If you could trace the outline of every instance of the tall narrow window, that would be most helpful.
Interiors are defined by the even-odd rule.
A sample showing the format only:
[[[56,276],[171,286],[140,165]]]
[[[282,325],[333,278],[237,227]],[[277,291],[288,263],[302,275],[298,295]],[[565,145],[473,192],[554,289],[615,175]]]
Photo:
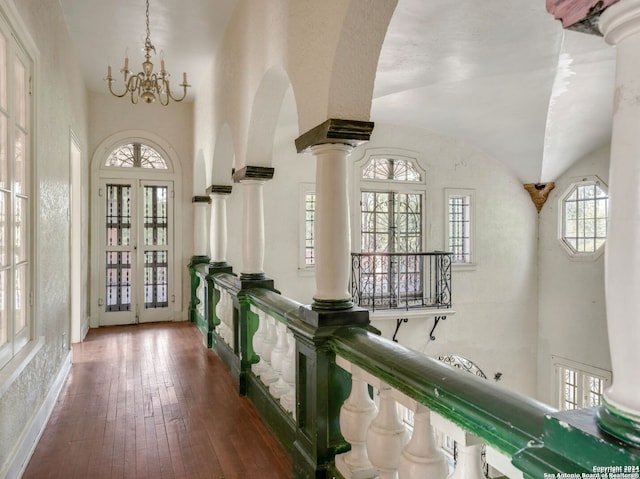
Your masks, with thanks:
[[[299,212],[299,260],[298,262],[300,271],[308,270],[311,271],[315,266],[315,239],[314,235],[315,209],[316,202],[315,185],[310,183],[300,183],[299,196],[300,205]]]
[[[305,196],[305,266],[310,267],[315,266],[315,247],[314,232],[315,210],[315,193],[307,193]]]
[[[7,363],[30,339],[31,307],[31,277],[32,257],[30,239],[32,235],[31,226],[31,129],[30,96],[31,62],[10,32],[0,30],[0,367]]]
[[[365,307],[380,308],[419,307],[425,300],[425,258],[419,254],[424,250],[424,227],[425,174],[413,158],[383,155],[370,157],[359,171],[360,195],[360,254],[354,262],[354,296],[358,296],[358,304]]]
[[[452,253],[451,258],[452,263],[457,264],[470,264],[474,263],[473,252],[473,212],[474,192],[471,190],[459,190],[447,189],[445,191],[447,212],[446,243],[448,251]]]

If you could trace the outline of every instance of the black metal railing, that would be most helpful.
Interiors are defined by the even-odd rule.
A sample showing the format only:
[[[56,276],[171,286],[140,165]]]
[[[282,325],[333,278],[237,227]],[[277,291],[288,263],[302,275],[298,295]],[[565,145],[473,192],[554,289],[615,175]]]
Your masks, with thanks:
[[[351,285],[352,299],[356,305],[366,309],[377,310],[383,309],[450,308],[452,304],[451,293],[451,252],[421,252],[419,253],[352,253],[352,266]]]

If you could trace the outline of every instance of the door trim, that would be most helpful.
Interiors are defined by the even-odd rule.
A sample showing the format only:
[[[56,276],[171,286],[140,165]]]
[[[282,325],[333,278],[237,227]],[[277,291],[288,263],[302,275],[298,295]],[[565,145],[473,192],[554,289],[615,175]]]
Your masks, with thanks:
[[[98,288],[100,284],[100,263],[101,259],[100,230],[101,225],[100,212],[100,198],[98,192],[101,180],[106,178],[117,179],[172,181],[174,190],[173,207],[174,275],[171,288],[175,297],[171,311],[174,320],[182,320],[186,313],[183,309],[182,298],[182,278],[183,272],[181,267],[183,254],[182,235],[178,233],[182,231],[182,170],[179,158],[175,150],[167,141],[155,134],[142,130],[129,130],[111,135],[100,143],[92,156],[91,167],[90,217],[91,245],[90,287],[89,292],[90,328],[99,327],[99,312],[98,299],[102,293]],[[148,144],[159,151],[169,166],[168,170],[158,170],[123,168],[112,168],[104,167],[107,158],[114,149],[124,144],[133,142],[139,142]]]

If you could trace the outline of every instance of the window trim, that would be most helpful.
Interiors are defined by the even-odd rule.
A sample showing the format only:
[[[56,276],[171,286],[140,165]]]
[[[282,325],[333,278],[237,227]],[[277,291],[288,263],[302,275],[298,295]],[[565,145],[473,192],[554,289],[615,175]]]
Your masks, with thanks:
[[[606,247],[606,237],[603,245],[594,252],[579,252],[574,250],[567,242],[564,235],[565,229],[565,202],[575,189],[579,187],[596,184],[608,194],[608,185],[596,175],[590,175],[573,180],[564,190],[563,194],[558,199],[558,212],[557,217],[558,221],[557,230],[557,238],[561,248],[568,258],[574,261],[594,261],[602,256]]]
[[[444,249],[448,252],[450,239],[449,232],[449,221],[450,217],[449,204],[449,200],[451,196],[465,196],[469,197],[469,246],[470,252],[469,257],[469,261],[465,262],[451,262],[452,267],[458,270],[469,269],[474,269],[477,265],[477,259],[475,239],[476,237],[476,206],[475,189],[461,188],[444,188]]]
[[[410,193],[420,194],[422,198],[422,251],[428,251],[429,239],[429,230],[428,219],[432,217],[430,196],[431,186],[430,169],[419,152],[397,148],[371,148],[366,150],[360,159],[354,162],[351,183],[352,187],[351,208],[352,251],[362,252],[361,237],[362,233],[361,228],[361,195],[362,191]],[[422,176],[422,180],[418,182],[407,181],[371,179],[362,178],[362,171],[373,157],[391,157],[411,161]]]
[[[17,57],[27,69],[27,94],[28,103],[26,112],[27,118],[25,128],[27,135],[26,151],[27,155],[26,188],[21,195],[11,189],[11,199],[7,208],[14,208],[15,197],[23,196],[28,199],[28,209],[25,214],[27,229],[25,236],[28,242],[26,254],[27,282],[27,289],[25,293],[26,309],[26,327],[16,335],[13,323],[9,329],[10,339],[9,353],[3,352],[3,358],[0,364],[0,389],[7,387],[4,371],[14,371],[26,366],[33,356],[28,353],[35,348],[35,340],[38,336],[37,311],[38,297],[36,285],[36,266],[38,262],[39,238],[36,219],[40,203],[35,186],[37,182],[37,120],[37,96],[39,51],[15,6],[12,2],[0,1],[0,25],[7,39],[7,61],[11,62]],[[15,136],[15,118],[12,113],[10,122],[7,126],[8,139]],[[8,92],[7,104],[15,101],[13,81]],[[12,67],[7,70],[7,75],[13,75],[15,69]],[[16,264],[5,271],[15,272]],[[13,156],[15,150],[11,147],[7,152]],[[13,243],[13,232],[7,238]],[[13,307],[14,299],[9,302]],[[13,295],[13,289],[7,293]],[[11,162],[15,159],[6,158]]]

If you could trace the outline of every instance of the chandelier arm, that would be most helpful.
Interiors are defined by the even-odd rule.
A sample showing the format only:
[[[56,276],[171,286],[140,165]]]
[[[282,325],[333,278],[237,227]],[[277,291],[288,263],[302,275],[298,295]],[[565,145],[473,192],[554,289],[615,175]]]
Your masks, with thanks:
[[[178,86],[183,86],[183,93],[181,97],[180,98],[174,97],[169,88],[168,87],[168,81],[167,83],[167,88],[168,96],[173,100],[176,102],[179,102],[185,99],[187,94],[187,88],[191,85],[184,84],[184,83]]]
[[[126,90],[121,94],[119,94],[113,91],[112,86],[112,84],[114,80],[110,78],[108,78],[108,86],[109,90],[112,95],[118,97],[116,98],[121,98],[125,96],[129,91],[128,89],[124,89]]]

